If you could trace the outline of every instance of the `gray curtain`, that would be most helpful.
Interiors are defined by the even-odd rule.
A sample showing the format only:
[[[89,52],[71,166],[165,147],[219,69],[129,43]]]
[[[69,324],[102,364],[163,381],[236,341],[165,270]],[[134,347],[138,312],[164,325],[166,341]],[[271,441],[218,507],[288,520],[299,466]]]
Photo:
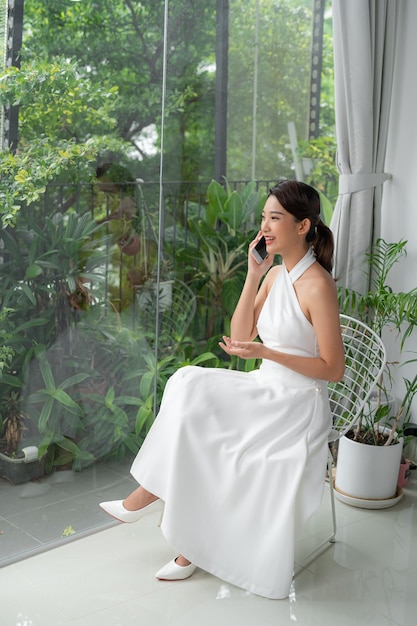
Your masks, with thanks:
[[[379,225],[379,217],[383,182],[391,177],[384,170],[394,60],[397,0],[333,0],[333,13],[337,158],[340,175],[339,182],[339,195],[330,226],[334,234],[336,247],[334,273],[339,285],[354,289],[362,293],[367,290],[364,256],[378,234],[375,230],[375,224]]]

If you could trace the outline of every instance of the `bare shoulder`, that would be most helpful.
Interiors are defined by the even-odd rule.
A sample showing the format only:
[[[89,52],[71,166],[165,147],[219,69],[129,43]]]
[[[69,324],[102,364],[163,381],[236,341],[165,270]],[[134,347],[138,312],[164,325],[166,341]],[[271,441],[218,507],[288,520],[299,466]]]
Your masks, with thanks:
[[[317,261],[305,273],[305,287],[314,295],[330,290],[331,293],[336,293],[336,284],[334,279],[329,272],[322,267]]]
[[[268,295],[277,277],[281,270],[281,265],[273,265],[266,274],[262,283],[260,291],[264,298]]]
[[[315,314],[328,316],[329,315],[334,316],[338,312],[337,297],[337,291],[334,279],[320,264],[316,262],[296,281],[294,285],[300,305],[306,316],[311,321],[316,316]]]
[[[268,285],[269,287],[273,284],[275,280],[282,268],[281,265],[273,265],[267,273],[264,280]]]

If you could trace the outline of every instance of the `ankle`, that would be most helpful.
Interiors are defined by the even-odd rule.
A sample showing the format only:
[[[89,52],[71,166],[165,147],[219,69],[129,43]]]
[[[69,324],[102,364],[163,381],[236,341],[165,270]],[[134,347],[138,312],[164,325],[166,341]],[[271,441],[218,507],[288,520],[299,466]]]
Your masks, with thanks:
[[[133,511],[139,510],[158,500],[158,497],[154,496],[154,495],[147,492],[138,494],[134,492],[123,501],[123,505],[126,510]]]

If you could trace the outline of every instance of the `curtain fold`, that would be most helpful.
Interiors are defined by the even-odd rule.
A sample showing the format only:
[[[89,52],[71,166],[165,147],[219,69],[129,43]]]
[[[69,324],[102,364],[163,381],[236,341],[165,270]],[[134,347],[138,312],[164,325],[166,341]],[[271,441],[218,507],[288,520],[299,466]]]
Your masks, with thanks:
[[[330,226],[335,237],[335,263],[334,274],[340,286],[349,287],[362,293],[368,289],[364,256],[371,246],[376,235],[375,225],[379,225],[383,182],[391,177],[383,171],[385,158],[394,62],[397,0],[333,0],[333,13],[337,163],[340,174],[339,185],[339,195]]]

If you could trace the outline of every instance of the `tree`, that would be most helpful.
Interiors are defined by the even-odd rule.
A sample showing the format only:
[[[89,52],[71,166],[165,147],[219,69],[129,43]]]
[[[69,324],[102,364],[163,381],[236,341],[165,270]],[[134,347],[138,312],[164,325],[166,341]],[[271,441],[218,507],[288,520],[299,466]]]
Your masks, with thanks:
[[[161,120],[161,98],[162,92],[164,1],[142,2],[131,0],[88,0],[78,3],[69,3],[65,0],[26,0],[23,61],[28,62],[42,59],[49,63],[57,58],[71,59],[94,84],[107,88],[117,88],[118,98],[115,114],[115,128],[120,139],[129,144],[129,163],[134,177],[156,178],[158,170],[157,150],[148,136],[158,137]],[[168,35],[166,126],[166,177],[176,179],[184,177],[210,177],[212,172],[214,130],[213,123],[214,91],[214,73],[207,68],[213,68],[215,44],[215,0],[197,4],[191,0],[178,0],[170,5]],[[87,122],[76,130],[84,138],[91,132]],[[121,157],[110,152],[101,155],[101,161],[113,161]]]
[[[143,1],[129,0],[86,0],[74,4],[63,0],[25,0],[24,61],[40,59],[50,62],[57,57],[72,59],[96,84],[118,88],[118,100],[115,114],[117,135],[129,144],[129,164],[133,176],[148,179],[157,178],[161,103],[164,0]],[[209,179],[213,176],[216,1],[196,3],[192,0],[178,0],[169,4],[167,78],[165,134],[165,177],[171,180]],[[256,161],[256,175],[264,179],[292,175],[292,158],[288,143],[287,121],[294,121],[300,139],[307,139],[308,107],[311,52],[312,0],[266,0],[260,4]],[[230,0],[228,161],[228,179],[248,178],[251,172],[254,57],[255,0]],[[102,154],[102,161],[113,161],[121,155]]]
[[[292,177],[292,158],[290,150],[287,125],[289,121],[294,121],[299,138],[307,138],[309,87],[310,83],[312,4],[311,0],[265,0],[260,4],[259,23],[258,78],[257,99],[256,175],[260,178],[276,180],[279,176]],[[228,175],[229,181],[239,177],[249,177],[251,170],[254,73],[254,58],[256,6],[254,1],[234,0],[231,4],[232,8],[229,59],[229,104]]]
[[[12,73],[0,88],[4,103],[10,97],[20,104],[20,163],[9,155],[2,155],[3,187],[0,193],[8,214],[13,194],[30,201],[50,180],[84,180],[111,164],[124,168],[129,179],[156,180],[159,174],[164,0],[85,0],[75,3],[64,0],[25,0],[24,40],[21,72]],[[216,2],[196,3],[191,0],[176,0],[169,8],[164,177],[168,180],[209,180],[213,177]],[[290,120],[295,122],[300,140],[307,135],[312,0],[265,0],[260,5],[259,67],[256,155],[256,177],[268,179],[293,175],[287,125]],[[228,179],[248,179],[251,175],[255,0],[230,0]],[[323,110],[326,115],[326,128],[331,125],[331,106]],[[36,184],[33,176],[36,160],[39,166]]]
[[[89,181],[96,174],[93,165],[104,145],[120,151],[124,144],[111,133],[116,123],[112,115],[118,88],[104,89],[82,74],[75,63],[62,61],[54,63],[27,63],[20,69],[12,67],[6,71],[0,84],[0,104],[19,105],[20,134],[18,148],[15,154],[7,150],[0,152],[1,183],[0,188],[0,210],[4,224],[13,223],[21,203],[30,204],[40,199],[49,183],[56,181],[75,182]]]

